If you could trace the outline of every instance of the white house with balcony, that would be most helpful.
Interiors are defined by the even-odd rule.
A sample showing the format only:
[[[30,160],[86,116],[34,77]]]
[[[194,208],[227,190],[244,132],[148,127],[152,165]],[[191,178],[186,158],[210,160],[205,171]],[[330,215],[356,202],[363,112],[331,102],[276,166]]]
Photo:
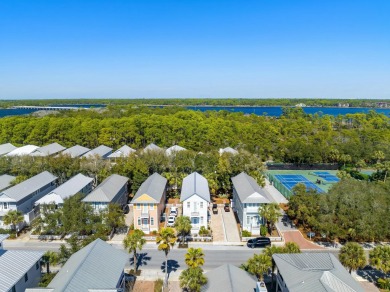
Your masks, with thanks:
[[[204,226],[207,230],[208,224],[208,208],[210,201],[210,195],[208,183],[206,178],[194,171],[193,173],[184,178],[182,185],[180,201],[182,202],[183,206],[183,216],[190,216],[192,228],[191,233],[196,234],[198,233],[201,226]]]
[[[254,178],[248,175],[244,171],[238,175],[232,178],[233,188],[233,204],[241,225],[242,230],[246,230],[250,232],[254,235],[260,235],[260,227],[264,222],[263,218],[259,217],[259,207],[264,204],[268,204],[273,202],[272,196],[268,192],[265,188],[260,187],[257,183]]]
[[[11,210],[20,210],[24,216],[24,223],[18,227],[22,227],[25,223],[29,224],[39,213],[39,209],[34,207],[36,202],[55,188],[57,177],[49,172],[45,171],[14,186],[0,192],[0,228],[7,228],[10,226],[5,226],[3,222],[3,216]]]

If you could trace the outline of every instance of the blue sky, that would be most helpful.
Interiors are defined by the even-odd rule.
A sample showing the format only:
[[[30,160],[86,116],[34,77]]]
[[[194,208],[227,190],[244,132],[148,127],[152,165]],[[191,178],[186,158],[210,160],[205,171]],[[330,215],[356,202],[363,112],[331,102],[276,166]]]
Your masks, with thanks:
[[[53,0],[1,0],[0,5],[0,99],[31,98],[165,98],[173,97],[260,98],[390,98],[390,0],[353,1],[345,0],[308,1],[294,0],[219,1],[213,0],[116,1]]]

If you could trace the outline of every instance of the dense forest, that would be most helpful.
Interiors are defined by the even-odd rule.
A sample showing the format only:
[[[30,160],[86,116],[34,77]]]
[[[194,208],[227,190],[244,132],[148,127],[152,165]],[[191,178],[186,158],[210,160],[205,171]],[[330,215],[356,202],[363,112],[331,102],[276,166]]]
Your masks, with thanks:
[[[161,147],[168,147],[176,144],[197,152],[206,152],[220,148],[230,146],[240,150],[245,150],[259,157],[264,161],[269,160],[296,163],[317,163],[338,162],[342,164],[353,163],[363,160],[367,163],[374,163],[378,160],[375,153],[384,153],[380,160],[388,160],[390,156],[390,118],[372,111],[367,114],[352,114],[338,117],[328,116],[308,115],[298,108],[284,108],[282,117],[277,118],[219,111],[210,111],[204,112],[187,110],[179,107],[155,108],[132,106],[110,106],[106,109],[92,110],[68,111],[42,117],[24,116],[7,117],[0,119],[0,144],[9,142],[15,145],[33,144],[40,146],[53,142],[57,142],[67,147],[78,144],[91,148],[104,144],[116,149],[126,144],[138,150],[152,142]]]
[[[35,106],[62,105],[77,105],[81,104],[88,105],[137,105],[141,106],[146,105],[159,105],[182,106],[293,106],[302,103],[308,106],[314,106],[335,107],[342,103],[344,107],[348,104],[349,107],[378,107],[378,103],[390,103],[390,100],[355,99],[290,99],[286,98],[282,99],[260,99],[238,98],[215,98],[211,99],[207,98],[184,98],[147,99],[143,99],[67,99],[66,100],[58,99],[26,100],[0,100],[0,108],[5,108],[13,106],[24,106],[28,105]]]

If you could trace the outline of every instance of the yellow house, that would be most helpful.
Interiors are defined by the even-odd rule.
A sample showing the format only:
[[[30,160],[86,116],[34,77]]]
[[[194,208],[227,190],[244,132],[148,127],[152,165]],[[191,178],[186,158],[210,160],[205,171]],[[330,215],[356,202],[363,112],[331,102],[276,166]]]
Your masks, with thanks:
[[[134,229],[140,229],[147,234],[153,231],[158,231],[160,219],[165,207],[166,195],[166,191],[167,179],[163,177],[158,173],[154,173],[154,174],[148,177],[141,185],[137,192],[132,201],[133,206],[134,222]]]

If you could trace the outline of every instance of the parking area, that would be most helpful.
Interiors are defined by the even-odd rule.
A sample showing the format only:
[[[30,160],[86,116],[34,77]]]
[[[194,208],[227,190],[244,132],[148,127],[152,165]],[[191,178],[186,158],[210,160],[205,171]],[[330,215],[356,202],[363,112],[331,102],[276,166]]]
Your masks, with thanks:
[[[217,214],[213,214],[212,210],[211,212],[210,210],[211,218],[210,226],[213,233],[213,241],[216,242],[226,242],[225,234],[224,229],[222,218],[222,214],[223,210],[222,208],[218,208],[218,212]]]
[[[229,242],[236,242],[234,243],[241,242],[241,240],[239,234],[238,228],[237,227],[237,223],[234,214],[233,210],[231,210],[231,207],[229,212],[224,211],[223,207],[222,209],[221,207],[220,211],[222,214],[222,219],[226,236],[226,241]]]

